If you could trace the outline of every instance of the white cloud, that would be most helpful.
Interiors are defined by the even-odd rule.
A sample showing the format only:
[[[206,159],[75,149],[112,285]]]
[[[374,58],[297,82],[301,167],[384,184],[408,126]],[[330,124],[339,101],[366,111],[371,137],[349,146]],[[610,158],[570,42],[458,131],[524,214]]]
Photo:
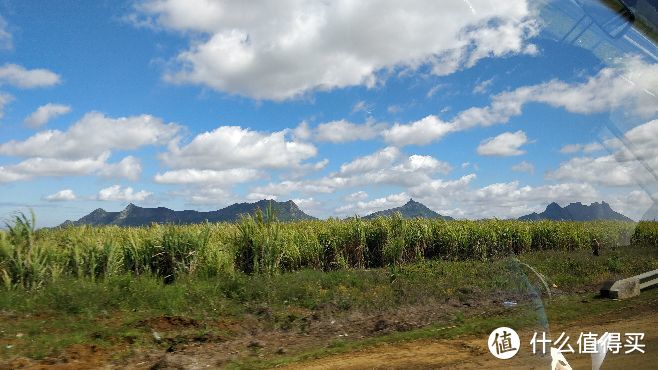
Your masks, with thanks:
[[[307,122],[306,121],[302,121],[296,128],[292,130],[293,135],[296,140],[298,140],[302,141],[310,139],[312,135],[312,132]]]
[[[55,130],[41,131],[23,141],[17,141],[13,140],[6,143],[0,144],[0,154],[12,156],[29,157],[47,157],[73,159],[100,155],[101,153],[111,150],[133,150],[146,145],[166,144],[176,136],[179,130],[179,126],[174,124],[165,124],[160,120],[149,115],[144,115],[113,119],[96,112],[86,114],[81,120],[71,126],[65,131]]]
[[[600,157],[579,157],[573,158],[566,162],[561,163],[558,169],[548,172],[547,178],[555,180],[574,180],[609,186],[634,186],[640,183],[645,183],[652,180],[640,162],[618,162],[612,154]]]
[[[387,143],[398,146],[413,145],[425,145],[441,138],[453,130],[453,125],[442,121],[437,117],[433,115],[429,115],[417,121],[407,124],[401,124],[397,123],[392,127],[383,132],[384,139]]]
[[[0,166],[0,183],[27,180],[37,177],[44,176],[68,176],[89,174],[102,169],[109,155],[107,153],[95,158],[88,158],[73,160],[50,158],[36,157],[28,159],[14,165]]]
[[[535,187],[529,186],[522,186],[516,181],[492,184],[479,189],[465,196],[463,202],[467,205],[469,217],[477,218],[486,217],[518,217],[539,210],[548,203],[555,201],[561,203],[566,203],[576,201],[590,202],[598,199],[599,193],[592,185],[584,183],[566,183],[550,185],[543,185]]]
[[[212,184],[216,186],[227,186],[250,181],[257,179],[263,176],[260,172],[254,169],[235,168],[227,170],[207,170],[187,169],[168,171],[162,174],[157,174],[154,179],[156,183],[171,184]]]
[[[288,170],[291,177],[300,177],[308,171],[321,170],[329,163],[326,159],[313,163],[303,162],[317,155],[317,150],[314,145],[297,140],[311,136],[311,131],[304,121],[295,129],[276,132],[259,132],[237,126],[221,126],[212,131],[198,134],[188,144],[173,143],[168,147],[168,151],[158,156],[170,169],[164,172],[156,174],[154,180],[159,183],[193,186],[178,194],[187,198],[189,202],[197,204],[223,204],[229,198],[235,198],[230,192],[230,188],[238,184],[252,181],[268,176],[267,170]],[[275,194],[254,191],[247,198],[258,196],[260,200]],[[292,140],[286,137],[289,133],[293,136]]]
[[[0,183],[28,180],[38,177],[50,176],[51,177],[96,175],[101,175],[107,177],[125,177],[129,179],[135,179],[135,168],[130,168],[133,159],[125,159],[120,162],[115,164],[106,162],[109,158],[109,151],[96,157],[90,157],[78,159],[67,159],[36,157],[30,158],[13,165],[0,166]],[[138,167],[138,171],[142,169]]]
[[[323,141],[335,143],[341,143],[345,142],[372,139],[378,136],[385,127],[385,125],[369,121],[363,124],[357,124],[351,123],[345,120],[338,120],[320,124],[315,128],[315,139],[319,141]]]
[[[484,156],[514,156],[526,153],[519,148],[528,142],[526,134],[521,130],[514,132],[505,132],[495,137],[491,137],[481,142],[477,148],[477,153]]]
[[[48,104],[38,107],[37,110],[30,114],[24,121],[26,125],[33,128],[37,128],[42,126],[52,119],[58,116],[69,113],[71,111],[71,107],[67,105],[48,103]]]
[[[633,161],[638,159],[643,160],[648,162],[654,170],[658,170],[658,118],[633,128],[627,131],[623,137],[623,142],[616,140],[609,140],[605,142],[606,145],[618,149],[615,153],[615,158],[622,162],[629,161]]]
[[[140,160],[132,156],[125,157],[116,163],[108,163],[112,150],[134,150],[147,145],[163,145],[173,141],[180,129],[176,124],[165,124],[160,120],[148,115],[114,119],[105,116],[99,113],[89,113],[65,131],[55,130],[41,131],[22,141],[13,140],[0,145],[0,154],[10,156],[27,158],[16,164],[0,166],[0,182],[26,180],[43,176],[62,176],[95,175],[114,178],[138,179],[141,172]]]
[[[72,201],[77,200],[77,197],[73,190],[69,189],[63,189],[53,194],[46,196],[44,199],[48,201]]]
[[[534,102],[546,104],[556,108],[562,108],[572,113],[585,114],[605,112],[622,108],[626,114],[648,117],[658,113],[658,89],[658,64],[648,64],[635,57],[627,57],[619,66],[603,68],[594,76],[588,78],[584,81],[571,83],[555,80],[540,84],[520,87],[514,90],[500,93],[493,96],[489,105],[482,107],[472,107],[462,111],[449,121],[445,122],[434,116],[428,116],[418,121],[405,124],[397,123],[383,133],[385,141],[395,146],[416,145],[425,145],[442,138],[449,133],[461,131],[480,126],[486,127],[491,125],[507,123],[511,118],[521,114],[525,104]],[[593,152],[599,149],[593,143],[582,148]],[[575,150],[572,146],[565,150]]]
[[[523,161],[519,163],[512,166],[512,171],[533,174],[535,170],[535,166],[531,163],[526,161]]]
[[[569,154],[576,153],[581,151],[585,153],[590,153],[598,151],[605,148],[599,143],[593,142],[594,143],[582,144],[568,144],[563,146],[559,151],[564,154]]]
[[[97,195],[97,199],[103,201],[121,201],[128,202],[143,201],[150,197],[152,193],[144,190],[135,192],[132,187],[127,187],[123,188],[119,185],[114,185],[107,188],[101,189]]]
[[[259,2],[214,2],[203,0],[145,0],[137,7],[145,22],[195,36],[188,50],[181,52],[176,59],[179,68],[166,74],[165,78],[170,82],[199,84],[230,93],[261,99],[281,100],[296,97],[313,90],[326,90],[359,85],[372,86],[377,83],[379,71],[393,68],[414,69],[428,64],[436,74],[448,74],[462,68],[470,67],[483,58],[536,52],[526,41],[536,34],[536,26],[528,20],[530,11],[526,0],[514,0],[493,4],[485,0],[471,0],[474,13],[465,2],[439,3],[432,1],[399,2],[389,1],[358,2],[342,1],[278,1],[274,4]]]
[[[0,67],[0,85],[7,84],[26,89],[32,88],[52,86],[60,83],[61,79],[59,75],[46,69],[35,69],[29,70],[19,65],[7,63]]]
[[[357,158],[340,166],[340,174],[344,176],[364,173],[386,168],[391,167],[394,162],[398,160],[402,153],[396,147],[387,147],[375,153]]]
[[[438,200],[440,199],[447,200],[451,198],[451,195],[465,190],[470,183],[478,177],[474,174],[469,174],[455,180],[449,180],[435,179],[417,184],[411,185],[408,191],[413,197],[422,199],[433,198]]]
[[[347,204],[336,208],[335,212],[341,215],[354,215],[354,214],[362,216],[370,214],[377,211],[398,207],[404,205],[410,198],[408,194],[401,192],[403,193],[389,195],[385,197],[378,198],[368,201],[358,201],[352,204]]]
[[[288,180],[256,187],[252,189],[252,193],[278,195],[289,194],[296,192],[307,194],[330,193],[340,189],[366,185],[378,185],[411,186],[430,181],[432,175],[439,173],[448,173],[452,167],[447,163],[436,159],[430,156],[416,155],[405,156],[396,147],[388,147],[372,154],[356,158],[349,162],[343,164],[338,172],[332,173],[319,179],[312,179],[293,181]]]
[[[192,188],[185,187],[181,191],[173,192],[170,194],[184,197],[188,203],[200,205],[212,205],[214,210],[245,199],[239,199],[227,189],[222,187],[218,187],[213,185],[201,186],[196,186]]]
[[[323,211],[324,204],[320,201],[313,198],[312,196],[308,198],[297,198],[292,200],[301,210],[308,214],[317,214]],[[266,198],[259,198],[262,199],[268,199]]]
[[[474,94],[479,94],[487,92],[489,88],[493,82],[493,78],[482,81],[480,82],[479,82],[474,86],[473,91]]]
[[[366,199],[370,196],[364,191],[358,191],[353,193],[352,193],[344,197],[344,201],[349,202],[361,201]]]
[[[285,136],[285,131],[269,133],[258,132],[236,126],[221,126],[212,131],[199,134],[188,144],[181,147],[177,144],[169,145],[169,152],[163,153],[160,157],[165,164],[175,169],[201,169],[224,170],[234,168],[273,168],[277,169],[298,167],[302,161],[310,158],[316,155],[317,150],[313,145],[295,141],[288,141]]]
[[[375,130],[365,131],[375,136],[375,131],[380,131],[386,143],[400,147],[408,145],[426,145],[440,139],[449,134],[479,126],[489,126],[508,122],[513,117],[521,114],[525,104],[533,102],[547,104],[554,107],[564,109],[572,113],[583,114],[598,113],[623,108],[626,112],[641,116],[648,116],[658,113],[658,101],[656,87],[658,83],[658,64],[647,64],[636,58],[629,57],[620,66],[603,68],[595,75],[582,82],[567,83],[559,80],[553,80],[540,84],[520,87],[514,90],[500,93],[493,96],[489,105],[482,107],[472,107],[462,111],[449,121],[444,121],[434,115],[429,115],[419,120],[403,124],[397,123],[385,130],[383,126]],[[567,151],[576,149],[588,152],[594,152],[601,149],[595,142],[578,147],[568,146],[562,149]],[[505,139],[520,139],[520,135],[513,136],[510,132]],[[508,153],[523,153],[510,147]],[[356,131],[356,127],[346,126],[348,130]],[[335,134],[339,137],[348,136]]]
[[[9,50],[13,49],[13,38],[11,34],[8,29],[8,25],[4,18],[0,15],[0,50]]]
[[[372,112],[373,108],[373,104],[369,104],[365,101],[361,100],[354,104],[351,111],[352,114],[360,112],[365,112],[369,114]]]
[[[597,157],[588,156],[576,157],[562,163],[556,170],[550,171],[547,175],[548,179],[585,181],[595,184],[610,186],[634,186],[638,184],[646,184],[655,183],[656,179],[650,171],[658,172],[658,120],[652,120],[627,131],[621,140],[615,139],[605,140],[604,145],[613,153]]]
[[[503,218],[518,217],[536,211],[541,211],[545,205],[553,201],[564,203],[574,201],[595,201],[599,196],[597,191],[592,185],[584,183],[568,183],[545,185],[535,187],[529,186],[521,186],[518,181],[490,184],[480,188],[472,189],[468,186],[476,176],[472,174],[455,181],[444,181],[436,180],[438,184],[424,184],[408,190],[409,195],[442,214],[476,219],[494,217]]]
[[[511,91],[501,93],[492,97],[492,103],[486,107],[473,107],[462,112],[451,122],[456,125],[455,130],[462,130],[477,126],[487,126],[500,123],[505,123],[512,117],[521,114],[524,103],[534,102],[547,104],[554,107],[561,108],[573,113],[584,114],[604,112],[620,108],[624,108],[626,112],[644,116],[648,116],[658,113],[658,102],[656,86],[658,86],[658,64],[648,64],[636,58],[629,57],[625,59],[623,63],[616,67],[607,67],[602,69],[594,76],[588,78],[583,82],[568,83],[558,80],[554,80],[541,84],[521,87]]]
[[[0,119],[4,117],[4,110],[6,106],[14,100],[13,96],[9,94],[0,92]]]
[[[637,220],[641,219],[654,203],[654,199],[658,199],[658,194],[653,194],[653,199],[646,191],[640,190],[633,190],[627,193],[618,194],[609,199],[608,202],[613,210],[617,211],[633,219]]]
[[[407,186],[404,191],[369,201],[362,199],[355,199],[334,210],[341,215],[357,214],[364,215],[375,211],[399,206],[405,203],[410,198],[417,200],[441,214],[455,217],[476,219],[496,217],[501,218],[515,218],[536,211],[542,211],[546,204],[555,201],[562,203],[577,201],[589,202],[600,200],[600,194],[592,185],[584,183],[566,183],[535,186],[521,186],[518,181],[502,183],[496,183],[474,188],[471,186],[476,178],[476,174],[469,174],[458,179],[452,180],[434,179],[430,181],[412,186]]]
[[[140,175],[141,175],[142,169],[139,159],[132,156],[127,156],[117,163],[105,164],[101,170],[99,171],[99,175],[109,178],[125,178],[131,180],[138,180]]]

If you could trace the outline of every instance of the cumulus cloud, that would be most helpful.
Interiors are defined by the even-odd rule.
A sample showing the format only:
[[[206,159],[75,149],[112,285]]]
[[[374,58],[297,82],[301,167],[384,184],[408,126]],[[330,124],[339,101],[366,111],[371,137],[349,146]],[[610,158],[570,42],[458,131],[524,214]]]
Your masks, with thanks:
[[[254,169],[236,168],[227,170],[207,170],[187,169],[168,171],[162,174],[157,174],[154,179],[157,183],[170,184],[212,184],[218,186],[227,186],[250,181],[257,179],[263,176],[260,172]]]
[[[38,107],[37,110],[30,114],[24,121],[26,125],[33,128],[37,128],[42,126],[52,119],[58,116],[69,113],[71,111],[71,107],[67,105],[48,103],[48,104]]]
[[[194,36],[190,47],[176,56],[178,68],[168,72],[164,78],[170,82],[200,84],[217,90],[259,99],[283,100],[296,97],[314,90],[327,90],[359,85],[374,86],[379,78],[378,71],[390,69],[415,69],[422,65],[429,65],[434,74],[443,75],[472,66],[483,58],[535,53],[536,49],[527,42],[538,30],[530,19],[530,11],[526,0],[517,0],[493,3],[485,0],[471,0],[472,11],[466,2],[439,3],[432,1],[399,2],[389,1],[277,1],[275,5],[259,2],[242,2],[194,0],[145,0],[137,6],[141,24],[148,23]]]
[[[295,139],[302,141],[310,139],[312,135],[312,131],[309,126],[309,125],[306,121],[302,121],[296,128],[292,129],[292,132]]]
[[[514,132],[505,132],[495,137],[491,137],[481,142],[477,148],[477,153],[484,156],[514,156],[526,153],[519,148],[528,142],[526,134],[521,130]]]
[[[535,186],[521,186],[517,180],[512,182],[491,184],[463,195],[462,202],[466,207],[469,217],[475,218],[490,217],[516,217],[536,211],[541,211],[544,206],[551,202],[567,203],[575,201],[591,202],[599,198],[599,193],[591,184],[583,183],[566,183]]]
[[[317,154],[316,146],[303,141],[313,134],[306,123],[302,122],[297,129],[274,132],[260,132],[237,126],[221,126],[211,131],[198,134],[188,143],[172,142],[167,151],[159,155],[160,161],[171,169],[155,175],[154,180],[159,183],[177,185],[192,185],[193,187],[177,194],[185,197],[190,203],[207,204],[224,203],[227,198],[235,198],[231,193],[231,188],[238,184],[250,182],[268,176],[267,170],[288,170],[291,177],[300,177],[308,171],[321,170],[329,161],[325,159],[314,163],[304,162]],[[257,194],[269,196],[273,194]]]
[[[60,83],[61,79],[59,75],[51,71],[44,69],[35,69],[29,70],[19,65],[7,63],[0,67],[0,85],[7,84],[26,89],[52,86]]]
[[[370,214],[374,212],[397,207],[404,205],[409,199],[409,195],[403,192],[396,194],[392,194],[384,197],[378,198],[368,201],[359,201],[341,206],[335,209],[335,212],[341,215],[359,215],[361,216]]]
[[[613,152],[599,157],[589,156],[575,157],[563,163],[556,169],[547,174],[548,179],[585,181],[595,184],[611,186],[634,186],[638,184],[656,183],[655,175],[658,171],[658,120],[653,120],[626,131],[621,140],[617,139],[605,140],[604,145]]]
[[[555,201],[562,203],[577,201],[592,202],[600,198],[601,194],[591,184],[575,182],[534,186],[522,185],[517,181],[496,183],[478,187],[473,186],[476,174],[469,174],[453,180],[436,179],[404,187],[404,191],[368,201],[364,198],[344,199],[348,202],[334,211],[342,215],[358,214],[363,215],[379,210],[400,206],[411,198],[419,201],[441,214],[461,218],[515,218],[533,212],[542,210],[549,203]]]
[[[363,124],[356,124],[343,120],[338,120],[320,124],[315,128],[315,139],[319,141],[323,141],[335,143],[341,143],[345,142],[372,139],[378,136],[385,127],[385,125],[369,121]]]
[[[349,202],[359,201],[367,199],[370,196],[364,191],[358,191],[353,193],[352,193],[344,197],[344,201]]]
[[[98,173],[98,174],[104,177],[111,178],[125,178],[131,180],[138,180],[140,175],[141,175],[142,169],[140,161],[135,157],[131,156],[127,156],[120,161],[116,163],[105,163]]]
[[[266,133],[254,131],[237,126],[221,126],[212,131],[199,134],[187,145],[172,144],[167,152],[163,153],[160,157],[165,164],[175,169],[183,169],[187,168],[221,170],[249,167],[278,169],[299,166],[301,162],[316,155],[317,150],[312,144],[286,140],[285,131]]]
[[[525,173],[533,174],[535,170],[535,166],[531,163],[526,161],[523,161],[519,163],[512,166],[512,171],[518,172]]]
[[[0,155],[22,157],[27,159],[12,165],[0,166],[0,182],[26,180],[42,176],[96,175],[107,177],[125,178],[134,180],[138,178],[141,172],[141,166],[138,159],[132,156],[125,157],[115,164],[108,161],[113,150],[134,150],[147,145],[164,145],[172,141],[180,130],[180,126],[173,124],[165,124],[160,120],[148,115],[112,119],[100,113],[90,113],[64,131],[56,130],[41,131],[22,141],[12,140],[0,145]]]
[[[414,122],[395,125],[383,133],[385,139],[388,143],[399,146],[410,145],[426,145],[441,138],[450,133],[469,129],[507,123],[511,118],[522,114],[524,105],[531,103],[541,103],[573,113],[582,114],[600,113],[623,108],[625,113],[641,117],[650,117],[658,113],[658,64],[651,64],[634,57],[628,57],[620,64],[614,67],[606,67],[582,81],[569,83],[558,80],[553,80],[540,84],[521,87],[494,95],[489,105],[481,107],[472,107],[460,112],[449,121],[443,121],[433,115]],[[588,146],[588,150],[595,150],[596,146]]]
[[[454,180],[434,179],[424,182],[416,184],[410,186],[408,191],[414,197],[423,199],[432,198],[441,202],[447,201],[452,195],[465,190],[470,183],[476,179],[476,175],[471,173]]]
[[[560,153],[567,154],[578,153],[576,152],[590,153],[598,151],[605,148],[599,143],[593,142],[594,143],[582,144],[569,144],[565,145],[560,149]]]
[[[448,181],[436,180],[432,183],[419,185],[408,189],[406,193],[442,214],[455,217],[478,218],[496,217],[501,218],[515,218],[535,211],[539,211],[550,202],[593,201],[599,198],[599,193],[592,185],[585,183],[565,183],[535,186],[523,186],[517,181],[490,184],[479,188],[473,188],[469,186],[475,178],[474,173],[457,180]]]
[[[407,124],[401,124],[397,123],[383,132],[384,139],[387,143],[398,146],[413,145],[426,145],[441,138],[455,129],[452,124],[444,122],[434,115],[429,115],[417,121]]]
[[[30,158],[13,165],[0,166],[0,183],[29,180],[39,177],[53,177],[74,176],[97,175],[114,178],[124,178],[135,180],[138,178],[141,171],[141,167],[137,161],[132,157],[127,157],[116,163],[109,163],[108,161],[110,154],[107,152],[95,157],[77,159],[65,159],[36,157]]]
[[[493,78],[478,82],[474,87],[473,90],[474,95],[475,94],[479,94],[487,92],[489,88],[493,82]]]
[[[652,196],[643,190],[631,190],[630,192],[618,194],[608,199],[608,202],[613,209],[633,219],[638,220],[644,216],[646,212],[650,210],[654,204],[654,200],[658,198],[658,193]]]
[[[658,101],[656,87],[658,83],[658,64],[649,64],[637,58],[629,57],[619,66],[602,68],[596,75],[589,77],[583,82],[568,83],[558,80],[553,80],[541,84],[521,87],[511,91],[501,93],[494,96],[490,105],[483,108],[472,108],[460,113],[453,122],[460,128],[468,128],[476,126],[487,126],[498,123],[506,123],[511,117],[521,114],[523,105],[532,102],[542,103],[574,113],[585,114],[604,112],[619,108],[623,108],[628,112],[642,116],[648,116],[658,113]]]
[[[607,155],[599,157],[576,157],[560,164],[559,168],[548,173],[546,178],[556,180],[575,180],[584,181],[596,184],[610,186],[634,186],[640,183],[645,183],[652,180],[640,162],[629,162],[625,163],[617,161],[613,155]]]
[[[296,198],[292,200],[300,209],[306,213],[311,215],[316,214],[323,211],[324,207],[324,203],[311,197],[306,198]],[[262,199],[267,199],[265,198],[259,198]]]
[[[6,143],[0,144],[0,154],[12,156],[29,157],[37,156],[61,158],[77,158],[94,156],[110,150],[133,150],[145,145],[160,145],[168,143],[177,135],[180,127],[174,124],[164,124],[161,120],[149,115],[145,115],[117,118],[110,118],[100,113],[95,112],[87,114],[80,120],[71,126],[65,131],[55,130],[41,131],[23,141],[12,140]]]
[[[390,167],[394,162],[398,160],[401,154],[400,150],[394,147],[387,147],[375,153],[357,158],[340,166],[340,175],[351,175],[369,172]]]
[[[0,119],[4,117],[4,110],[6,106],[14,100],[13,96],[9,94],[0,92]]]
[[[378,123],[373,120],[367,120],[364,124],[353,123],[342,119],[333,121],[321,123],[312,128],[306,121],[303,121],[295,128],[288,130],[297,141],[306,141],[311,140],[320,142],[343,143],[347,142],[373,139],[379,137],[384,129],[388,126],[383,123]]]
[[[69,189],[63,189],[53,194],[49,195],[44,198],[45,200],[53,202],[58,201],[72,201],[77,200],[77,197],[73,190]]]
[[[132,187],[126,187],[124,188],[119,185],[114,185],[100,190],[97,196],[97,199],[103,201],[121,201],[128,202],[143,201],[150,197],[152,193],[144,190],[135,192]]]
[[[65,159],[36,157],[27,159],[14,165],[0,166],[0,183],[4,183],[16,181],[29,180],[37,177],[52,176],[52,177],[88,175],[102,172],[108,164],[109,153],[106,152],[96,157],[83,158],[79,159]]]
[[[297,192],[306,194],[331,193],[341,189],[365,185],[385,185],[408,186],[421,183],[425,183],[431,180],[431,176],[439,173],[446,174],[451,170],[451,166],[447,163],[430,156],[418,155],[405,155],[398,149],[394,147],[387,147],[372,154],[356,158],[349,162],[342,164],[338,171],[318,179],[309,179],[294,181],[288,180],[256,187],[252,189],[252,193],[276,195],[275,196]]]

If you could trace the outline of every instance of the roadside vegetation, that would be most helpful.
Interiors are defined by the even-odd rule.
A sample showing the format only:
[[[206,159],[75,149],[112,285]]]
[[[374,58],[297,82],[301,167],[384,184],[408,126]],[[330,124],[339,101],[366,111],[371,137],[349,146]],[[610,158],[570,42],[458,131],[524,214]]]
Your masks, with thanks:
[[[31,289],[64,278],[79,278],[93,281],[126,274],[158,276],[168,283],[182,277],[212,277],[240,272],[271,275],[304,269],[327,271],[360,268],[377,268],[430,260],[459,261],[472,260],[485,261],[535,251],[569,251],[586,250],[594,253],[627,245],[655,245],[658,241],[658,224],[651,222],[636,223],[611,221],[579,222],[556,222],[550,221],[530,222],[501,220],[457,221],[406,219],[396,216],[369,221],[357,218],[345,220],[309,221],[282,223],[277,221],[271,211],[244,217],[238,224],[157,225],[129,228],[113,226],[95,227],[84,226],[34,230],[34,218],[19,214],[7,224],[7,231],[0,231],[0,279],[5,289]]]
[[[172,352],[189,345],[220,343],[226,356],[216,364],[238,364],[260,358],[291,358],[318,348],[351,348],[351,343],[363,343],[363,338],[391,338],[403,332],[402,338],[433,335],[428,328],[482,322],[478,317],[511,314],[502,302],[511,301],[521,307],[536,307],[536,300],[592,294],[602,281],[658,268],[658,222],[528,222],[495,220],[449,221],[389,217],[370,221],[359,219],[281,223],[268,211],[243,218],[239,224],[163,225],[135,228],[85,226],[34,230],[34,216],[17,215],[0,234],[0,357],[8,361],[24,356],[48,363],[62,362],[76,345],[92,346],[103,361],[119,364],[149,352]],[[274,337],[279,338],[279,344],[258,342]],[[463,334],[463,328],[449,330]]]

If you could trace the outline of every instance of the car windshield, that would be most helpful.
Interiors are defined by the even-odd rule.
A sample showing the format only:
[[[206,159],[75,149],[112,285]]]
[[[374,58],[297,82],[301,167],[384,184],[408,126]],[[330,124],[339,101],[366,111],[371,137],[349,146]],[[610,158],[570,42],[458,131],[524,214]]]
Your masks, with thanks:
[[[228,0],[0,1],[0,219],[0,368],[259,368],[322,369],[417,368],[652,369],[658,361],[658,226],[658,3],[654,0],[445,0],[441,1],[335,0],[232,1]]]

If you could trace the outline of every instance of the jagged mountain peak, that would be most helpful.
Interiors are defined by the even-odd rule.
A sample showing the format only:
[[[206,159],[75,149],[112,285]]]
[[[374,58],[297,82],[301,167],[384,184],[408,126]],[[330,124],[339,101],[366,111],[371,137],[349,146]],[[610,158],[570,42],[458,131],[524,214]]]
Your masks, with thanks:
[[[521,220],[543,220],[541,219],[552,220],[580,221],[603,220],[609,220],[632,221],[631,219],[613,210],[607,202],[603,201],[600,203],[595,201],[589,205],[585,205],[580,202],[573,202],[563,208],[555,202],[550,203],[542,213],[532,213],[518,218]]]
[[[379,217],[391,216],[396,213],[400,213],[404,218],[430,218],[453,219],[448,216],[443,216],[425,206],[425,205],[410,198],[410,200],[402,206],[375,212],[363,217],[366,219],[373,219]]]

